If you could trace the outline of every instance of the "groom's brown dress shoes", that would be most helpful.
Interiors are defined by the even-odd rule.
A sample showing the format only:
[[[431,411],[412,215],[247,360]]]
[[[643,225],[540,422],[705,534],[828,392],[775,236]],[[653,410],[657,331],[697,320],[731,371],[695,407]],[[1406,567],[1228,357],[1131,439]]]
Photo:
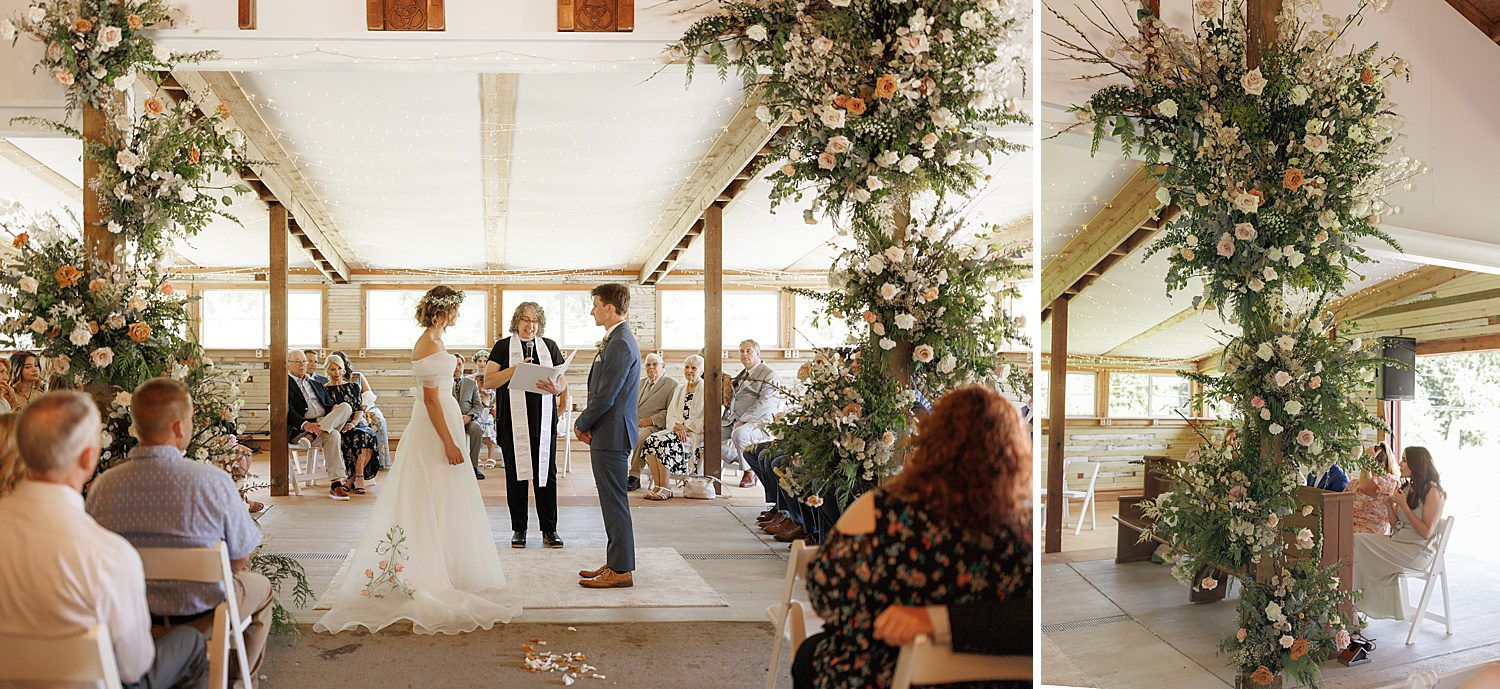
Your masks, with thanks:
[[[616,572],[606,567],[603,572],[594,577],[582,579],[579,583],[582,587],[595,589],[612,588],[624,588],[633,586],[633,574],[629,572]]]
[[[609,569],[607,565],[605,565],[593,570],[580,570],[578,574],[581,579],[591,579],[600,575]]]

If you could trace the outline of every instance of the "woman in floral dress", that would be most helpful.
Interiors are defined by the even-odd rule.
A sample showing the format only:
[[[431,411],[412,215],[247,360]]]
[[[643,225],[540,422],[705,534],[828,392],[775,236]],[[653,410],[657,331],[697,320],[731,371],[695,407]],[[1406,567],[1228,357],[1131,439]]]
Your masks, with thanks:
[[[1399,470],[1386,446],[1382,443],[1372,448],[1372,453],[1381,466],[1378,470],[1366,471],[1355,485],[1356,493],[1353,510],[1354,532],[1387,535],[1391,534],[1393,514],[1390,508],[1391,502],[1399,487]]]
[[[342,358],[329,356],[325,368],[329,381],[325,386],[334,404],[348,403],[352,411],[350,419],[341,430],[341,448],[348,475],[355,477],[352,492],[359,494],[366,493],[367,481],[374,478],[379,468],[378,463],[371,461],[377,446],[376,431],[366,422],[360,384],[347,379]]]
[[[876,618],[892,606],[947,606],[996,602],[1030,595],[1031,560],[1030,521],[1028,509],[1031,449],[1025,424],[1014,406],[994,392],[976,385],[955,390],[939,400],[923,424],[903,473],[852,503],[810,566],[808,591],[814,610],[825,619],[824,632],[811,637],[799,648],[793,668],[795,687],[821,689],[884,688],[892,679],[899,649],[877,639]],[[970,683],[971,687],[1031,687],[1030,681]],[[1007,625],[1006,619],[995,619],[993,625]],[[1030,618],[1011,622],[1030,625]]]
[[[700,355],[690,355],[684,362],[685,385],[678,386],[667,408],[666,429],[653,433],[645,439],[641,452],[645,462],[650,468],[654,484],[645,500],[660,501],[670,499],[673,492],[666,486],[669,474],[688,474],[693,472],[694,460],[703,438],[703,406],[700,391],[702,386],[701,373],[705,360]]]

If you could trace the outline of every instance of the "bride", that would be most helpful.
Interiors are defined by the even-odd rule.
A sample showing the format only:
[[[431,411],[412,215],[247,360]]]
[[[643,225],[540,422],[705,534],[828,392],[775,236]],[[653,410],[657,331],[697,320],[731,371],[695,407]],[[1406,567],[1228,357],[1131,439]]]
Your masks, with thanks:
[[[314,626],[315,631],[339,632],[361,626],[373,632],[400,620],[410,620],[416,633],[462,633],[507,622],[520,611],[519,605],[503,596],[505,578],[476,481],[464,455],[454,439],[463,438],[459,406],[450,391],[455,360],[441,341],[445,330],[456,321],[463,293],[443,285],[428,291],[417,305],[416,320],[426,328],[412,350],[412,368],[419,385],[410,422],[400,439],[390,474],[381,484],[378,500],[330,609]]]

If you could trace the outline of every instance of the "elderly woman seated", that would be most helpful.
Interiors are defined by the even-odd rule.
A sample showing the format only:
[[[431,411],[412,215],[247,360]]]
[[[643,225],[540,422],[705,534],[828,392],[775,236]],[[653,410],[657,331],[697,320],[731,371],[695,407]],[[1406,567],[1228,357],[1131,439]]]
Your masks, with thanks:
[[[694,460],[703,438],[702,370],[704,362],[702,356],[692,355],[685,360],[684,373],[686,384],[677,388],[667,408],[666,428],[649,435],[642,447],[642,455],[650,468],[654,486],[644,498],[655,501],[667,500],[673,496],[667,485],[669,474],[687,474],[693,471]]]

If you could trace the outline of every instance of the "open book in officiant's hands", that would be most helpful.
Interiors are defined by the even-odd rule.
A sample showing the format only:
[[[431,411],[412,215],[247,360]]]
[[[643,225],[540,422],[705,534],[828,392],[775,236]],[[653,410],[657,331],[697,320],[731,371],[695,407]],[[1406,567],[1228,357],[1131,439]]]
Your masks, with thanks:
[[[538,384],[544,381],[555,381],[561,378],[566,372],[579,350],[574,349],[562,364],[554,366],[547,366],[531,363],[521,363],[516,366],[516,370],[510,382],[510,389],[531,392],[541,392]]]

